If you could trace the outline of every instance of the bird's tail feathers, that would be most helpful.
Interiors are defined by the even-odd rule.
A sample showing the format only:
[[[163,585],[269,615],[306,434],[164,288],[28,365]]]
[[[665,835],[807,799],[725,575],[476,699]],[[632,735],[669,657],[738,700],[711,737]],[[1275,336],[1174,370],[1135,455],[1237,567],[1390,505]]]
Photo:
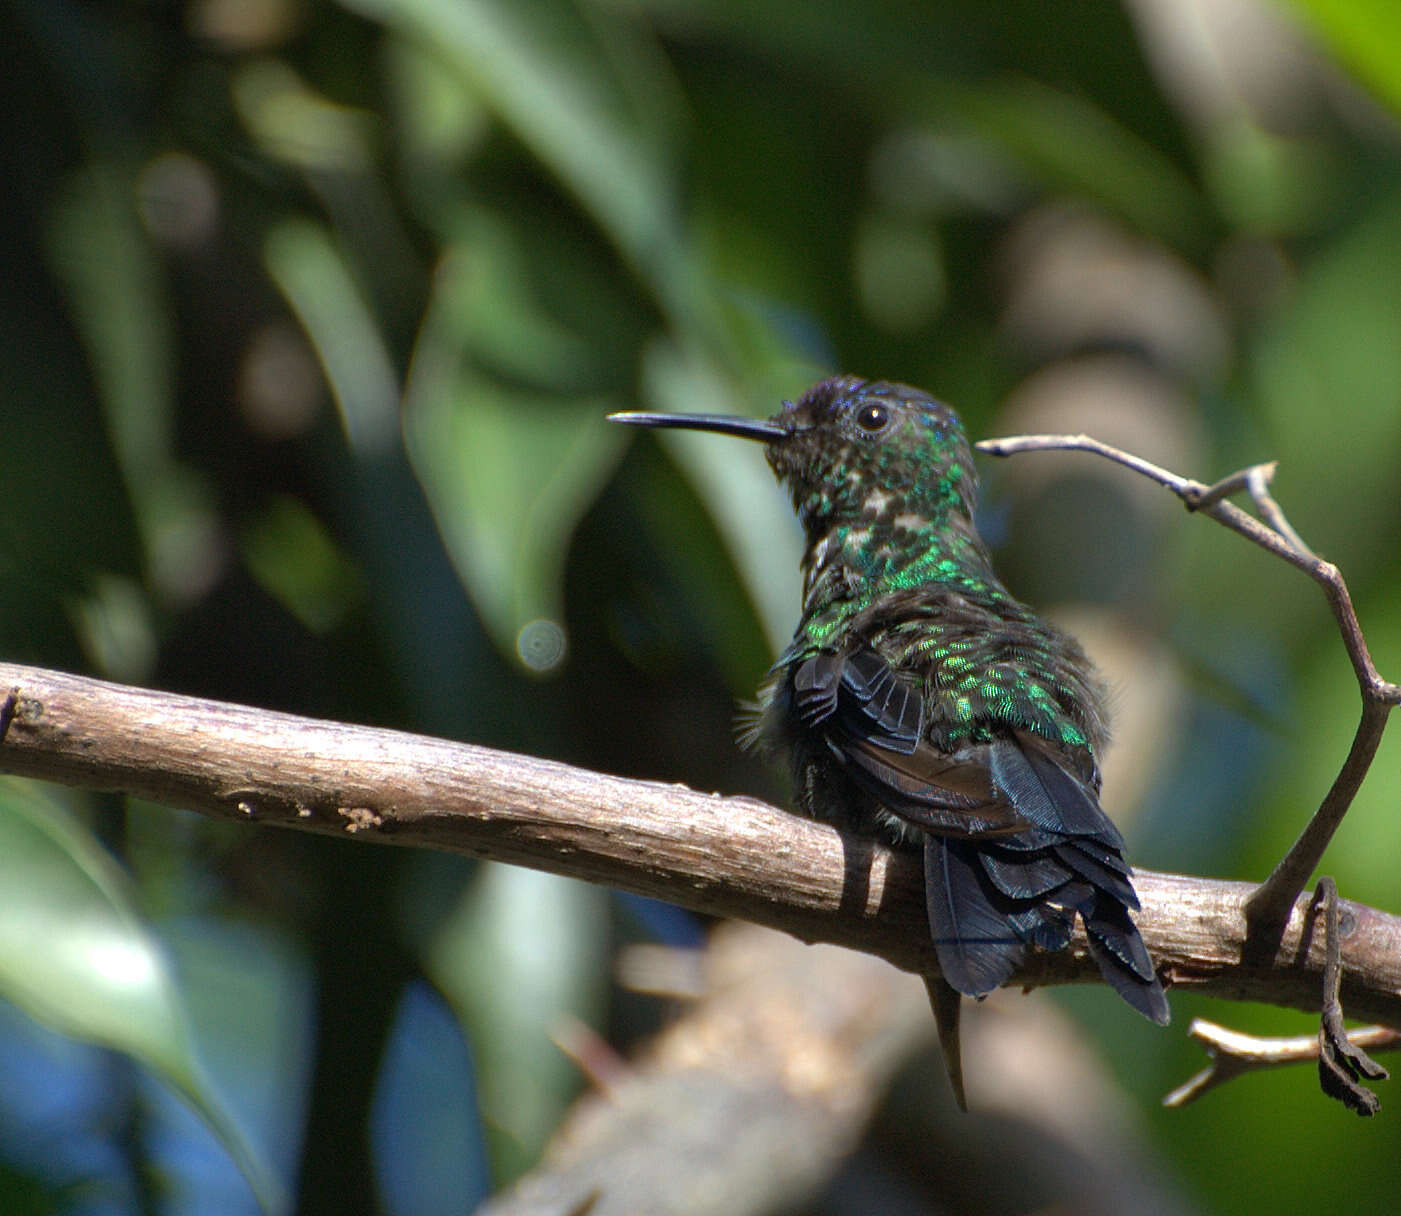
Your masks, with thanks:
[[[1068,946],[1077,913],[1085,925],[1090,952],[1106,982],[1131,1006],[1157,1024],[1168,1023],[1168,1002],[1129,909],[1139,906],[1119,855],[1101,859],[1096,848],[1082,850],[1076,840],[1033,851],[1002,848],[990,843],[927,835],[924,844],[927,914],[943,978],[960,993],[981,998],[1006,982],[1024,962],[1027,949],[1054,951]]]

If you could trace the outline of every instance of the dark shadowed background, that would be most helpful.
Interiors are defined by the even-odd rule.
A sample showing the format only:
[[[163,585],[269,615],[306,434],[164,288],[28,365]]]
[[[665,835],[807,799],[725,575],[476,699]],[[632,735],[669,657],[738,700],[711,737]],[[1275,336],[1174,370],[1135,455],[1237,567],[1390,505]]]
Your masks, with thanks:
[[[736,752],[731,721],[796,621],[798,532],[757,448],[698,435],[635,436],[602,420],[621,408],[763,413],[837,370],[915,382],[957,406],[973,435],[1082,430],[1201,480],[1278,458],[1276,493],[1305,539],[1344,568],[1382,673],[1401,677],[1401,65],[1401,14],[1389,0],[1014,0],[1002,3],[817,0],[133,0],[14,0],[0,25],[0,652],[5,658],[282,710],[440,734],[612,771],[783,800],[782,775]],[[254,1212],[236,1156],[272,1177],[284,1211],[458,1213],[532,1165],[583,1080],[553,1039],[581,1020],[624,1053],[678,1011],[616,985],[611,960],[631,943],[702,944],[707,926],[676,910],[532,872],[210,822],[180,811],[0,779],[0,1212]],[[1011,588],[1079,633],[1114,684],[1117,728],[1104,798],[1141,866],[1262,878],[1327,788],[1357,721],[1357,689],[1317,588],[1133,476],[1080,454],[983,463],[985,530]],[[1160,1032],[1093,988],[1003,1001],[1038,1049],[985,1051],[961,1138],[1020,1177],[1023,1132],[1038,1136],[1037,1189],[1017,1210],[1093,1210],[1076,1170],[1050,1168],[1110,1127],[1143,1186],[1133,1210],[1224,1212],[1385,1210],[1401,1184],[1401,1090],[1367,1123],[1322,1098],[1309,1067],[1244,1079],[1179,1112],[1158,1101],[1202,1063],[1184,1031],[1196,1014],[1260,1033],[1309,1033],[1307,1016],[1173,995],[1174,1026]],[[861,1151],[807,1213],[1006,1211],[959,1184],[966,1162],[911,1138],[946,1083],[931,1056],[902,1073]],[[1346,896],[1401,911],[1401,753],[1390,741],[1326,860]],[[1050,1074],[1071,1120],[1027,1128]]]

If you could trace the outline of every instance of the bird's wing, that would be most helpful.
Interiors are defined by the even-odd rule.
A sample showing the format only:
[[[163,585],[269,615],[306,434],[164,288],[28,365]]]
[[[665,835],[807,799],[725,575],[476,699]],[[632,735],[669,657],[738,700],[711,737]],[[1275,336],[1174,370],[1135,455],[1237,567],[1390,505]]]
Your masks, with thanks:
[[[893,815],[923,830],[927,911],[944,978],[959,992],[980,997],[1006,981],[1023,962],[1027,946],[1054,951],[1068,945],[1076,913],[1085,922],[1090,950],[1106,980],[1133,1006],[1160,1024],[1168,1021],[1167,1001],[1129,911],[1138,907],[1120,833],[1099,806],[1093,769],[1087,778],[1074,761],[1032,731],[1009,728],[986,741],[951,753],[933,746],[926,734],[928,708],[919,686],[868,648],[847,655],[823,654],[805,659],[793,672],[793,698],[803,722],[821,736],[852,779]]]
[[[1090,838],[1111,849],[1122,850],[1124,842],[1117,829],[1100,808],[1096,792],[1077,776],[1068,771],[1063,761],[1035,736],[1027,732],[1012,732],[989,745],[988,762],[994,784],[1029,822],[1046,831],[1061,836]]]
[[[863,648],[847,655],[818,654],[798,664],[793,673],[793,702],[804,724],[820,733],[856,783],[873,795],[889,812],[924,830],[963,836],[1016,831],[1031,825],[995,789],[986,760],[976,748],[964,753],[948,753],[932,746],[924,736],[926,710],[922,691],[907,677],[896,672],[874,650]]]
[[[1074,867],[1083,877],[1103,887],[1106,867],[1126,879],[1129,870],[1120,857],[1124,842],[1117,829],[1100,808],[1095,791],[1046,740],[1028,730],[1009,729],[988,742],[949,752],[934,746],[925,735],[929,712],[921,688],[868,646],[846,654],[821,653],[802,660],[792,676],[795,708],[805,725],[820,732],[854,778],[895,814],[926,830],[972,836],[1018,832],[1022,848],[1041,848],[1070,839],[1085,842]]]

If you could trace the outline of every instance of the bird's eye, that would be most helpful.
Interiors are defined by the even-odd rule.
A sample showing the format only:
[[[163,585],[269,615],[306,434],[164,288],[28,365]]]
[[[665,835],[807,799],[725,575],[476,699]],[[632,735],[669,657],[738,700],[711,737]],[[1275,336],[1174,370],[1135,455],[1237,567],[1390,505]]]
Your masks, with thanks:
[[[875,403],[864,406],[856,416],[857,427],[866,432],[872,434],[879,432],[886,426],[889,420],[889,411],[883,406]]]

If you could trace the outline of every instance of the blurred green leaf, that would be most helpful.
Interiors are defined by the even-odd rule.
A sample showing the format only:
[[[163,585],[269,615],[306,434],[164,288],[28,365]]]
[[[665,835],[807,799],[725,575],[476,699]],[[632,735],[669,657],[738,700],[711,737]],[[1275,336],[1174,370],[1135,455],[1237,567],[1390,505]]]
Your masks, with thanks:
[[[446,56],[478,92],[484,103],[580,201],[604,233],[646,278],[662,303],[684,315],[692,312],[694,287],[680,241],[680,208],[666,150],[665,125],[672,91],[660,56],[648,48],[645,27],[595,10],[585,21],[579,6],[560,0],[539,0],[526,6],[510,0],[346,0],[352,8],[412,33]]]
[[[1243,115],[1235,120],[1220,122],[1209,132],[1204,153],[1203,175],[1224,218],[1245,232],[1273,235],[1306,231],[1331,213],[1344,178],[1324,142],[1271,133]]]
[[[376,320],[341,250],[325,228],[308,220],[285,220],[267,234],[263,253],[269,274],[282,291],[305,330],[320,361],[338,405],[351,448],[363,456],[381,453],[397,432],[399,381]]]
[[[1302,15],[1307,23],[1325,38],[1339,58],[1396,110],[1401,110],[1401,66],[1396,51],[1401,44],[1401,7],[1392,0],[1288,0],[1288,6]]]
[[[697,433],[666,431],[658,436],[685,471],[715,519],[741,577],[754,602],[772,650],[777,651],[787,645],[799,611],[797,571],[802,554],[802,539],[786,496],[768,467],[760,444]],[[658,342],[649,351],[645,366],[645,388],[650,405],[659,411],[734,414],[750,413],[749,394],[741,391],[714,363],[700,355]]]
[[[1396,388],[1401,382],[1401,299],[1394,286],[1401,277],[1401,189],[1374,196],[1353,223],[1340,231],[1301,268],[1296,288],[1256,348],[1252,370],[1259,402],[1270,432],[1269,457],[1281,461],[1275,488],[1305,539],[1350,570],[1392,554],[1398,528],[1395,467],[1401,456],[1401,416]],[[1339,503],[1346,504],[1346,517],[1339,518]]]
[[[598,887],[518,867],[487,863],[429,945],[425,962],[430,975],[454,1006],[470,1031],[479,1075],[480,1103],[491,1134],[491,1148],[499,1182],[519,1173],[537,1158],[579,1084],[578,1069],[554,1041],[566,1019],[597,1020],[608,976],[604,953],[607,930],[607,893]]]
[[[1178,248],[1201,246],[1207,236],[1209,209],[1191,181],[1160,149],[1143,140],[1091,102],[1025,77],[979,83],[956,92],[951,99],[954,112],[962,115],[978,133],[1011,156],[1046,187],[1092,201],[1141,230]]]
[[[335,104],[308,87],[292,66],[278,59],[260,59],[244,65],[233,78],[232,95],[246,125],[263,149],[271,156],[304,169],[362,171],[371,160],[368,115]]]
[[[158,648],[148,600],[141,585],[132,579],[109,574],[95,576],[90,594],[70,602],[69,614],[85,654],[96,669],[115,679],[138,682],[148,679],[155,664]]]
[[[530,234],[513,233],[505,218],[482,208],[457,208],[451,222],[450,240],[436,272],[433,294],[415,355],[414,374],[421,379],[427,368],[468,356],[484,370],[505,380],[568,392],[602,380],[605,370],[591,343],[556,319],[537,295],[521,240]]]
[[[94,838],[54,799],[26,781],[0,779],[0,949],[0,993],[41,1021],[63,1033],[126,1052],[150,1068],[195,1108],[244,1174],[265,1212],[275,1213],[286,1207],[277,1185],[202,1072],[192,1044],[176,984],[158,944],[140,921],[126,878]]]
[[[49,234],[50,257],[62,281],[91,365],[111,444],[141,535],[145,557],[159,591],[180,593],[180,577],[172,569],[172,538],[198,530],[204,518],[199,493],[202,479],[179,468],[175,461],[172,343],[167,302],[156,255],[138,221],[136,183],[121,162],[109,162],[70,177],[53,210]],[[122,584],[123,613],[111,612],[116,576],[104,576],[78,613],[88,658],[100,672],[117,679],[143,679],[150,671],[154,642],[128,630],[127,643],[116,645],[100,625],[123,616],[129,625],[150,615],[146,588],[131,580]]]
[[[323,632],[336,626],[359,599],[362,589],[357,570],[346,559],[319,520],[303,503],[287,495],[272,500],[251,522],[245,532],[242,546],[244,559],[254,578],[312,632]]]
[[[49,234],[50,258],[67,291],[69,303],[87,349],[106,416],[112,444],[128,485],[139,500],[152,474],[159,472],[171,457],[173,434],[169,327],[163,287],[155,254],[138,223],[133,180],[113,163],[101,163],[70,178],[54,209]]]
[[[856,234],[854,275],[855,287],[864,312],[873,325],[895,333],[919,331],[933,320],[944,303],[947,283],[937,231],[932,224],[916,222],[887,211],[866,214]]]
[[[481,141],[486,132],[489,117],[478,99],[444,57],[418,40],[397,36],[390,38],[387,50],[387,76],[393,93],[395,122],[401,137],[395,142],[410,174],[455,169]]]
[[[407,448],[454,564],[486,626],[504,652],[515,654],[528,669],[544,672],[554,668],[564,657],[562,586],[566,547],[576,524],[615,465],[625,437],[605,422],[606,413],[621,407],[616,399],[600,395],[569,399],[505,387],[463,366],[426,331],[422,352],[416,356],[405,411]]]

